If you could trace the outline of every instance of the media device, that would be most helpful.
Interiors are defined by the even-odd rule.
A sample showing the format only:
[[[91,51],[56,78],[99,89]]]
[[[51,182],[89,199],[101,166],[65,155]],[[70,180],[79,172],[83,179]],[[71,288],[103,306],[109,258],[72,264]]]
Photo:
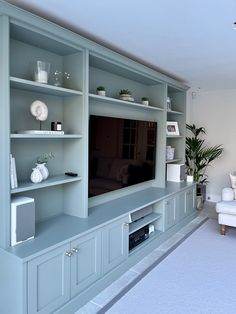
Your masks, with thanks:
[[[129,235],[129,250],[131,250],[138,245],[144,241],[149,238],[149,225],[146,225],[133,233]]]
[[[24,241],[34,238],[35,234],[35,203],[33,198],[25,197],[16,197],[12,199],[11,204],[11,246],[13,246]]]
[[[157,143],[156,139],[157,133],[157,123],[155,122],[137,120],[102,116],[91,115],[89,123],[89,197],[94,196],[116,190],[143,182],[151,180],[155,178],[155,163]]]
[[[152,206],[148,206],[146,207],[141,209],[134,212],[130,214],[129,215],[129,223],[135,222],[136,221],[152,213],[153,211],[153,210]]]
[[[180,182],[185,180],[185,165],[183,164],[167,164],[167,181],[169,181]]]

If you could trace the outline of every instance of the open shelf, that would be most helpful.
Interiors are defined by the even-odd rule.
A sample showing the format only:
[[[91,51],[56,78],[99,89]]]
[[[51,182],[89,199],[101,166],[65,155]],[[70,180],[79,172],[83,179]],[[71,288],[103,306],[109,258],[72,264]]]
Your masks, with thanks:
[[[150,237],[148,238],[144,241],[135,247],[133,249],[129,250],[129,255],[131,255],[135,253],[136,251],[140,250],[140,249],[148,244],[148,242],[151,242],[152,241],[161,235],[163,232],[159,230],[156,230],[148,236]]]
[[[10,77],[10,86],[13,88],[30,91],[34,92],[38,92],[50,95],[59,96],[66,96],[81,95],[84,94],[80,91],[75,90],[62,87],[59,87],[47,84],[44,84],[28,80],[15,77]]]
[[[11,134],[11,138],[14,139],[37,139],[35,138],[44,139],[78,139],[82,138],[82,135],[78,134],[73,134],[55,135],[48,134],[43,135],[29,134],[23,134],[20,133],[16,134]]]
[[[110,97],[102,96],[97,95],[93,94],[90,93],[89,96],[90,98],[104,103],[105,102],[110,103],[114,103],[118,105],[123,105],[128,106],[126,105],[142,108],[146,110],[152,110],[159,111],[163,111],[163,109],[158,107],[150,106],[148,106],[138,103],[127,101],[122,100]]]
[[[136,231],[150,223],[154,221],[155,221],[161,217],[161,214],[153,213],[150,214],[136,221],[129,224],[129,234],[130,234]]]
[[[171,110],[167,110],[167,113],[170,114],[174,114],[183,115],[184,113],[179,111]]]
[[[183,160],[180,158],[176,158],[171,160],[166,160],[166,164],[168,163],[179,162]]]
[[[178,135],[167,135],[166,138],[174,138],[179,139],[184,138],[184,136]]]
[[[60,175],[56,176],[52,176],[48,179],[39,183],[36,184],[29,181],[25,182],[21,182],[18,184],[18,188],[13,189],[11,190],[11,194],[21,193],[22,192],[34,190],[48,187],[53,186],[70,183],[73,182],[80,181],[82,178],[79,176],[75,177],[71,177],[64,175]]]

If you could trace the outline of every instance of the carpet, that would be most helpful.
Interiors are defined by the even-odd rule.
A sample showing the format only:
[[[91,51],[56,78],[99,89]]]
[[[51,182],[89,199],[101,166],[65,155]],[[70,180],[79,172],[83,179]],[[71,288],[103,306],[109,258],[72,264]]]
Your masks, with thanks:
[[[236,314],[236,228],[229,228],[225,238],[219,234],[219,226],[216,220],[209,219],[159,264],[143,278],[105,313],[109,314],[174,314]]]

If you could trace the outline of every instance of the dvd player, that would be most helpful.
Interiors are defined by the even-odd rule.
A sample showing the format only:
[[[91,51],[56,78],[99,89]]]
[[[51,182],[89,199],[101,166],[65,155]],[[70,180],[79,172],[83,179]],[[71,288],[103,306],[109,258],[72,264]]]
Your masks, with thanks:
[[[133,249],[135,247],[144,241],[149,238],[149,225],[147,225],[143,227],[129,235],[129,250]]]

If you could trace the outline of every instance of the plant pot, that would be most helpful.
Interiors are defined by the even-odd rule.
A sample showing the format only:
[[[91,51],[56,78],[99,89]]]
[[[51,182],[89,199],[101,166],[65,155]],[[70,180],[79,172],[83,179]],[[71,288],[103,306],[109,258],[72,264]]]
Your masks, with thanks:
[[[201,195],[197,195],[196,198],[196,206],[198,210],[202,210],[203,208],[203,202],[204,204],[203,200],[203,196]]]
[[[106,96],[106,91],[104,90],[99,91],[101,90],[97,91],[97,94],[100,96]]]
[[[194,180],[192,179],[194,179],[192,175],[187,175],[187,182],[193,182]]]
[[[148,106],[149,105],[149,101],[147,100],[143,100],[142,103],[143,105],[147,105]]]
[[[199,195],[203,196],[203,203],[206,199],[206,186],[207,185],[203,184],[198,183],[197,186],[197,195],[201,196]]]

